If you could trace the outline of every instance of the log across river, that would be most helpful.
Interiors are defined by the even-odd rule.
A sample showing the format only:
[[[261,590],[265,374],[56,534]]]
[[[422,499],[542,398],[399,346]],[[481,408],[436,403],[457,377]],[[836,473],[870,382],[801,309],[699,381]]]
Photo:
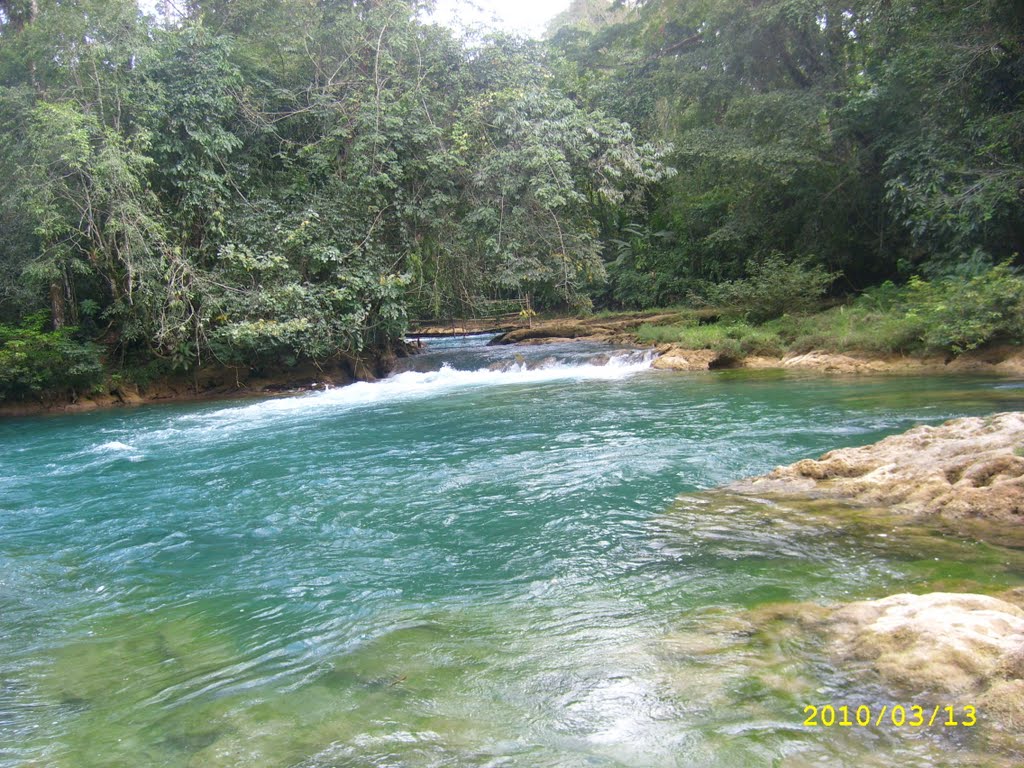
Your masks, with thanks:
[[[886,692],[834,665],[814,639],[762,632],[752,617],[777,605],[813,602],[823,605],[938,588],[994,592],[1024,584],[1023,551],[913,527],[896,532],[853,514],[837,529],[831,512],[717,495],[709,489],[838,447],[866,444],[919,424],[1024,407],[1024,389],[1000,380],[977,378],[833,379],[772,372],[673,373],[651,370],[648,353],[583,343],[517,349],[485,347],[486,339],[433,340],[390,379],[287,398],[153,407],[0,422],[0,766],[152,766],[212,768],[219,766],[705,766],[973,764],[978,747],[968,730],[816,727],[805,723],[804,705],[882,703]]]

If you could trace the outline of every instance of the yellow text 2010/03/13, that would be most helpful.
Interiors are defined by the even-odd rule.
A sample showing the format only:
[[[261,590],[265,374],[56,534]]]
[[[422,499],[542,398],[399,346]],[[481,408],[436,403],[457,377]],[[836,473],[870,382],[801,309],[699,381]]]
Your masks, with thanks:
[[[888,726],[917,728],[928,727],[973,727],[977,722],[977,711],[975,706],[936,705],[928,707],[917,705],[831,705],[818,705],[809,704],[802,709],[806,717],[802,725],[812,727],[877,727]]]

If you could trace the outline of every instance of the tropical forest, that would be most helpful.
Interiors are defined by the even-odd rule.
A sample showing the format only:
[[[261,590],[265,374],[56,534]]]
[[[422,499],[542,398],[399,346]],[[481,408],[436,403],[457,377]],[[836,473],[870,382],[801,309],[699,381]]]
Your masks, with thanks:
[[[1009,0],[0,0],[0,768],[576,768],[760,768],[934,766],[1011,768],[1024,762],[1024,3]]]
[[[491,302],[514,299],[532,311],[568,314],[674,306],[726,308],[740,342],[785,345],[801,339],[903,351],[929,348],[957,353],[995,340],[1020,342],[1023,286],[1015,270],[1024,246],[1024,12],[1015,1],[823,3],[817,0],[607,3],[579,0],[551,22],[544,41],[492,34],[462,35],[425,20],[418,2],[193,1],[145,16],[131,0],[4,0],[0,13],[0,117],[3,233],[0,253],[0,397],[18,399],[87,391],[111,375],[139,381],[209,366],[259,367],[380,357],[394,346],[414,320],[486,316]],[[879,329],[871,338],[851,338],[837,318],[802,319],[830,302],[843,303]],[[792,319],[758,334],[750,328],[786,314]]]

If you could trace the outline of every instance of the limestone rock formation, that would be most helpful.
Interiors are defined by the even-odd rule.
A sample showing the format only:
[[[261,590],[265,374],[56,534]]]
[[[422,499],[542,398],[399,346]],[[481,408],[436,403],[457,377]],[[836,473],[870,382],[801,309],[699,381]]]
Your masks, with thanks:
[[[982,695],[996,683],[1021,683],[1024,678],[1024,610],[998,598],[975,594],[932,593],[924,595],[897,594],[883,599],[850,603],[837,610],[829,621],[836,651],[840,657],[869,661],[882,678],[891,684],[914,693],[922,692]]]
[[[980,517],[1024,522],[1024,412],[1007,412],[984,418],[960,418],[936,427],[922,426],[864,447],[834,450],[815,460],[808,459],[776,469],[767,475],[734,483],[732,489],[742,493],[829,498],[880,506],[911,515],[938,515],[949,518]]]
[[[652,367],[663,370],[692,371],[708,370],[719,357],[719,353],[709,349],[689,350],[672,347],[654,360]]]

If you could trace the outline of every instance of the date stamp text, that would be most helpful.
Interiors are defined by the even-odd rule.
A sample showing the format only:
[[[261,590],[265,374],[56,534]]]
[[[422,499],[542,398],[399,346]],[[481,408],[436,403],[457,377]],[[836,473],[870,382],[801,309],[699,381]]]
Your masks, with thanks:
[[[971,705],[940,705],[928,706],[895,704],[859,705],[817,705],[809,704],[802,709],[806,717],[802,725],[810,727],[879,727],[890,726],[899,728],[958,727],[971,727],[977,724],[977,709]]]

